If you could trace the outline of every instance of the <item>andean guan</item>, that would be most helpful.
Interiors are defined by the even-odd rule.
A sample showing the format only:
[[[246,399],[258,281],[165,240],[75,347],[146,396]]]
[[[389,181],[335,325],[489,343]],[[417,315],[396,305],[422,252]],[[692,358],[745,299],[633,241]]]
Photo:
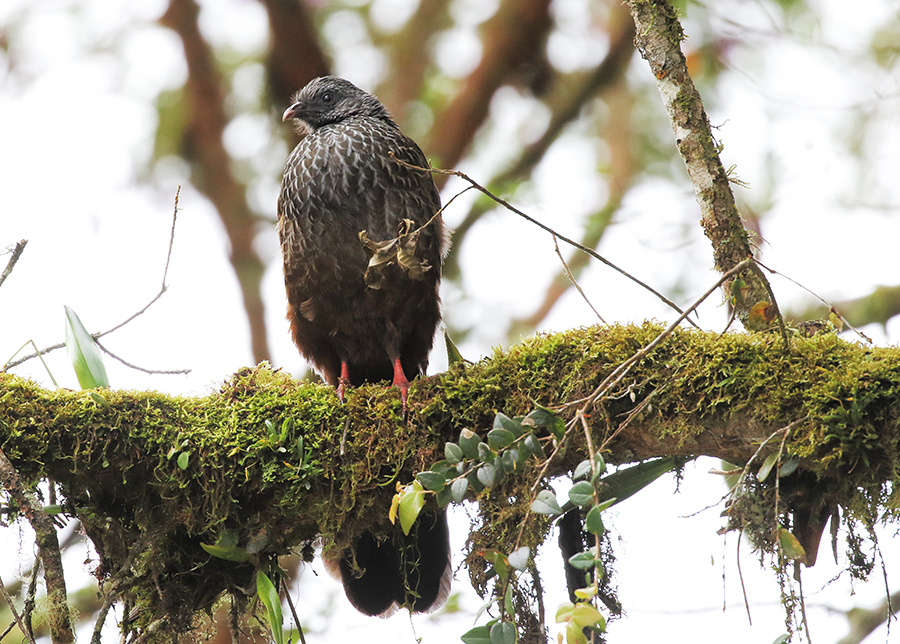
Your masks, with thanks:
[[[283,113],[283,120],[295,119],[303,138],[287,159],[278,204],[278,226],[288,303],[287,316],[296,346],[343,398],[345,386],[387,380],[398,386],[405,411],[409,380],[425,372],[440,314],[438,290],[445,234],[440,214],[440,196],[429,173],[409,167],[428,168],[428,162],[417,144],[403,134],[378,99],[345,80],[329,76],[314,79],[294,96],[294,103]],[[446,601],[452,575],[446,512],[422,513],[408,537],[397,530],[382,539],[367,531],[336,564],[349,601],[364,614],[387,616],[403,605],[415,612],[434,610]],[[390,259],[370,264],[370,257],[380,247]],[[394,245],[380,243],[398,239]]]

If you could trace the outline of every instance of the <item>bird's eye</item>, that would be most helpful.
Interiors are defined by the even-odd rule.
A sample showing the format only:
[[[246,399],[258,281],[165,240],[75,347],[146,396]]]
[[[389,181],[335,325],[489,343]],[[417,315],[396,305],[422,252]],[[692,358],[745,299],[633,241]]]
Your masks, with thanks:
[[[334,101],[334,97],[331,93],[326,93],[322,95],[322,99],[323,103],[328,104],[332,104]]]

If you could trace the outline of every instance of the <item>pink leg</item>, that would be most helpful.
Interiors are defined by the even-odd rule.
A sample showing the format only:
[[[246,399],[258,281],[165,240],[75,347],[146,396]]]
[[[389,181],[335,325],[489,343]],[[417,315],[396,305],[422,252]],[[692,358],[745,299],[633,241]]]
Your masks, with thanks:
[[[394,360],[394,371],[393,386],[399,387],[402,404],[403,413],[405,414],[407,410],[407,397],[410,384],[406,377],[401,364],[400,358],[399,357]]]
[[[344,402],[345,388],[349,383],[349,373],[346,361],[341,361],[341,372],[337,389],[337,394],[342,404]]]

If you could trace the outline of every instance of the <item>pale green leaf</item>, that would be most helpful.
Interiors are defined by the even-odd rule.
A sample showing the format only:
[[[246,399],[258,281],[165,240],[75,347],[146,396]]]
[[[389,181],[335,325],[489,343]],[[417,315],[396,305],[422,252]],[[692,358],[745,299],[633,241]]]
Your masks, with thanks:
[[[413,484],[408,486],[400,493],[399,512],[401,527],[404,533],[408,535],[416,519],[424,506],[425,500],[425,490],[417,479]]]
[[[604,533],[604,528],[601,516],[601,511],[599,506],[594,506],[588,513],[585,519],[585,528],[591,533],[599,536]]]
[[[212,545],[201,543],[201,548],[209,554],[223,560],[238,562],[246,562],[249,557],[247,550],[243,548],[231,546],[232,547],[225,547],[218,545]]]
[[[572,615],[571,622],[575,624],[580,628],[597,625],[602,622],[605,625],[604,619],[601,613],[592,605],[586,602],[580,602],[576,604]]]
[[[416,475],[416,479],[420,482],[423,487],[428,490],[434,492],[438,492],[443,489],[446,483],[446,478],[440,473],[433,471],[424,471]]]
[[[806,555],[805,550],[796,537],[788,530],[784,528],[779,528],[778,534],[779,538],[779,543],[783,551],[785,556],[791,559],[803,559]]]
[[[445,459],[450,463],[455,465],[463,460],[464,456],[462,448],[454,442],[447,442],[444,447],[444,451]]]
[[[494,624],[490,630],[490,640],[491,644],[515,644],[517,638],[517,634],[515,626],[512,622],[505,621],[501,621]]]
[[[495,450],[499,450],[507,447],[513,443],[516,437],[511,431],[501,428],[497,428],[488,432],[487,437],[490,448]]]
[[[582,630],[575,625],[572,621],[569,621],[566,626],[565,631],[567,644],[587,644],[587,639]]]
[[[508,556],[508,559],[510,566],[518,570],[522,571],[526,569],[530,555],[530,548],[526,546],[522,546],[513,552]]]
[[[763,482],[767,477],[778,459],[779,454],[777,452],[771,454],[767,457],[757,473],[757,477],[758,481]]]
[[[474,459],[478,457],[478,445],[482,442],[480,437],[476,433],[464,427],[461,431],[458,443],[466,458]]]
[[[580,507],[584,507],[592,504],[594,500],[594,487],[589,481],[579,481],[569,490],[568,495],[569,500],[574,504]]]
[[[561,623],[570,619],[574,610],[575,606],[572,602],[565,602],[560,604],[557,610],[555,617],[555,623]]]
[[[589,552],[584,552],[573,555],[568,559],[568,563],[577,569],[586,570],[594,567],[595,562],[595,558],[593,554]]]
[[[257,593],[261,601],[266,609],[267,617],[275,644],[284,644],[283,621],[282,609],[278,593],[273,583],[262,570],[258,570],[256,578],[257,584]]]
[[[464,499],[468,486],[468,480],[465,478],[460,478],[453,481],[451,488],[452,499],[455,503],[459,503]]]
[[[108,378],[99,348],[74,311],[70,307],[65,306],[66,327],[66,345],[69,358],[76,373],[77,378],[82,389],[92,389],[98,387],[109,387]]]
[[[472,628],[461,636],[461,640],[466,644],[491,644],[490,628],[486,625]]]
[[[531,505],[531,510],[536,513],[555,516],[561,514],[562,511],[557,501],[555,495],[550,491],[544,490],[538,493]]]

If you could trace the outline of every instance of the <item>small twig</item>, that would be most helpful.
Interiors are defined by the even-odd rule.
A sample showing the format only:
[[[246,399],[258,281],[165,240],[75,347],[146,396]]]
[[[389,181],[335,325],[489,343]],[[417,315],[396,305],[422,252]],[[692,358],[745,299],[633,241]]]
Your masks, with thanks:
[[[120,323],[105,331],[91,334],[95,341],[125,326],[148,310],[167,290],[166,280],[175,236],[175,226],[178,209],[178,199],[180,192],[180,185],[176,192],[171,231],[161,287],[160,291],[142,308]],[[58,343],[39,350],[14,361],[10,360],[0,368],[1,373],[11,368],[17,366],[29,360],[42,355],[65,347],[65,343]],[[162,371],[148,371],[131,365],[110,353],[111,356],[129,366],[148,373],[186,373],[190,370]]]
[[[95,623],[91,640],[91,644],[102,644],[102,629],[107,618],[108,613],[112,606],[115,602],[117,597],[115,592],[109,592],[106,596]]]
[[[757,265],[773,274],[782,277],[802,289],[821,302],[824,306],[828,307],[829,311],[838,317],[849,328],[871,345],[874,344],[873,340],[849,323],[836,309],[836,308],[816,293],[807,287],[788,276],[775,270],[756,260]]]
[[[6,589],[0,577],[0,592],[6,601],[13,617],[15,623],[32,644],[36,644],[34,639],[28,632],[23,624],[22,619],[16,609],[13,601]],[[10,630],[8,628],[6,632]]]
[[[4,270],[0,275],[0,286],[4,282],[11,273],[14,267],[28,242],[29,241],[23,239],[19,241],[11,252],[11,255]]]
[[[786,434],[795,426],[808,419],[808,414],[793,421],[787,425],[773,432],[766,438],[762,442],[754,453],[741,470],[741,474],[732,489],[732,494],[736,494],[742,486],[745,479],[750,470],[750,466],[760,454],[768,442],[781,433]]]
[[[12,365],[12,359],[29,344],[31,344],[35,351],[35,355],[39,358],[52,382],[55,388],[60,388],[47,364],[41,355],[47,350],[39,350],[32,338],[19,347],[0,370],[2,372],[6,370],[6,367]]]
[[[553,234],[554,249],[563,267],[566,276],[582,297],[587,304],[595,314],[602,324],[606,324],[606,322],[590,301],[578,283],[570,268],[561,253],[557,241],[557,236]]]
[[[794,423],[784,428],[782,439],[777,454],[774,467],[773,467],[775,478],[775,494],[774,511],[773,509],[775,523],[774,530],[774,536],[776,543],[780,544],[778,529],[779,528],[778,521],[780,494],[780,482],[781,476],[779,472],[781,465],[781,457],[784,452],[784,448],[791,429]],[[802,597],[802,588],[801,590],[801,599]]]
[[[634,353],[631,357],[619,364],[590,395],[584,398],[566,403],[563,407],[569,407],[579,404],[583,404],[585,409],[620,383],[635,364],[644,358],[675,330],[680,323],[727,280],[734,275],[746,269],[749,264],[753,262],[753,258],[747,258],[722,275],[716,283],[712,286],[684,312],[664,330],[657,335],[652,341]]]
[[[153,375],[169,375],[186,374],[191,372],[191,369],[165,370],[156,370],[144,368],[133,364],[125,360],[112,352],[95,339],[95,342],[102,351],[108,355],[131,369]]]
[[[892,621],[897,619],[894,612],[891,592],[889,587],[888,574],[882,551],[876,535],[874,536],[874,544],[880,563],[886,596],[885,600],[886,612],[886,627],[889,635]],[[870,531],[874,534],[874,528]]]
[[[37,581],[41,563],[39,557],[36,557],[32,569],[28,588],[23,608],[24,610],[24,620],[27,630],[28,635],[34,639],[34,635],[32,621],[32,615],[35,605],[35,600],[37,588]]]
[[[291,598],[289,590],[285,587],[285,595],[290,609],[295,623],[297,626],[299,637],[301,644],[306,644],[305,638],[303,632],[302,625],[296,612],[294,604]]]
[[[806,611],[805,600],[802,581],[802,575],[798,575],[797,579],[799,591],[799,598],[802,623],[805,631],[808,644],[812,644],[812,640],[809,627],[809,624]]]
[[[16,622],[12,620],[9,624],[0,635],[0,640],[1,642],[4,637],[16,626]]]
[[[752,627],[752,619],[750,605],[745,583],[742,572],[740,553],[740,550],[742,531],[740,531],[737,541],[736,554],[735,560],[736,558],[737,569],[743,597],[744,603],[749,625]]]
[[[508,210],[516,214],[545,231],[598,260],[653,294],[662,301],[679,313],[683,313],[681,309],[673,302],[647,284],[627,272],[608,260],[592,249],[557,232],[553,229],[516,208],[505,200],[495,195],[489,190],[472,179],[461,171],[434,168],[430,167],[426,168],[407,163],[395,157],[396,162],[411,169],[442,175],[459,177],[470,184],[474,188]],[[696,323],[689,319],[689,323],[698,328]]]
[[[166,261],[163,274],[161,286],[161,292],[163,292],[167,289],[166,280],[171,258],[174,240],[177,217],[181,186],[179,185],[176,190],[174,201],[172,220],[169,243],[167,251]]]

